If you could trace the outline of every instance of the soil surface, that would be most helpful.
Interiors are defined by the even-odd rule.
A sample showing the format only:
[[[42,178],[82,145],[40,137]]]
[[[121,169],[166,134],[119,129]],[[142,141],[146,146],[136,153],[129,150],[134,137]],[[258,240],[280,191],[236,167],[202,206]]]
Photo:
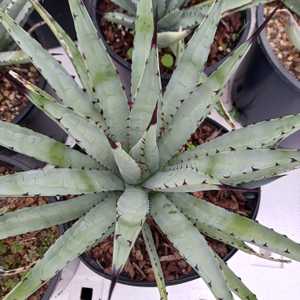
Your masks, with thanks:
[[[99,17],[98,19],[100,28],[105,38],[107,43],[114,53],[131,63],[131,57],[133,45],[133,40],[134,38],[132,30],[129,30],[123,26],[110,23],[102,18],[101,17],[105,12],[120,11],[118,7],[109,0],[101,0],[97,10]],[[237,45],[239,41],[245,25],[243,14],[239,13],[235,13],[222,19],[219,25],[215,40],[211,48],[211,52],[208,60],[207,67],[211,66],[218,62],[228,55]],[[174,65],[170,68],[165,67],[161,62],[160,66],[162,74],[171,74],[174,69]],[[175,58],[170,49],[166,48],[160,50],[160,61],[165,54],[171,54],[175,62]],[[190,6],[204,1],[202,0],[191,0]]]
[[[6,67],[0,69],[0,120],[9,122],[13,122],[16,118],[28,104],[28,100],[25,96],[20,87],[16,85],[15,81],[8,75],[8,71],[12,70],[20,74],[24,78],[35,84],[38,84],[40,78],[39,74],[36,70],[32,65],[22,65],[18,66]]]
[[[26,272],[33,264],[35,262],[41,258],[47,250],[59,236],[59,232],[57,226],[46,230],[25,234],[15,237],[8,238],[0,241],[0,268],[6,271],[10,270],[23,269],[23,272],[17,272],[17,275],[0,277],[0,300],[21,280],[22,276],[26,274]],[[9,198],[0,198],[0,215],[9,211],[14,211],[26,207],[32,207],[42,205],[47,203],[47,198],[43,197],[27,197],[17,198],[11,197]],[[27,299],[29,300],[41,300],[47,288],[47,285],[45,285],[32,296]],[[14,173],[12,168],[5,166],[0,166],[0,176]]]
[[[164,274],[166,280],[170,281],[178,279],[188,275],[192,274],[193,270],[182,258],[166,237],[160,230],[153,220],[149,218],[148,222],[152,231]],[[140,235],[131,252],[129,260],[122,274],[124,276],[132,280],[152,282],[155,280],[149,257],[146,250],[142,235]],[[252,213],[247,205],[247,201],[241,192],[229,191],[210,191],[208,192],[202,192],[194,193],[194,196],[204,199],[214,204],[239,214],[249,217]],[[113,237],[111,236],[89,251],[88,255],[104,268],[109,275],[111,271],[113,248]],[[194,133],[185,149],[190,149],[200,144],[208,141],[224,133],[224,132],[208,122],[204,122],[202,126]],[[206,237],[209,244],[219,256],[224,258],[232,249],[228,246],[220,242]]]
[[[273,17],[269,22],[267,26],[267,37],[273,50],[273,51],[281,63],[296,79],[300,80],[300,51],[297,50],[290,41],[287,32],[286,28],[288,23],[288,14],[279,9]],[[276,3],[271,5],[265,6],[265,16],[269,15],[275,7]],[[300,26],[300,18],[294,14],[295,18]]]

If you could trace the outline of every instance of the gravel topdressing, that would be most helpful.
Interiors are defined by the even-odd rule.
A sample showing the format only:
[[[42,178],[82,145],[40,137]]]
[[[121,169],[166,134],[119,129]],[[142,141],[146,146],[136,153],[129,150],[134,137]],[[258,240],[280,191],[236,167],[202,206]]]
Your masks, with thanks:
[[[211,51],[208,60],[207,67],[211,66],[222,60],[225,57],[236,47],[239,41],[245,27],[245,19],[243,14],[239,13],[234,13],[222,19],[219,25],[213,45],[211,47]],[[104,37],[108,45],[115,54],[127,61],[131,63],[131,59],[134,35],[132,30],[129,30],[123,26],[110,23],[103,18],[99,18],[99,26]],[[97,11],[99,16],[102,16],[105,12],[122,11],[119,7],[114,4],[111,0],[103,0],[99,2]],[[166,75],[172,73],[176,65],[167,68],[162,62],[164,55],[171,55],[175,63],[175,57],[169,48],[164,48],[159,51],[161,65],[160,65],[161,73]],[[204,1],[202,0],[191,0],[187,6],[191,6]],[[186,38],[186,43],[190,38],[190,36]]]
[[[0,71],[0,120],[10,122],[14,122],[15,119],[29,103],[21,88],[17,85],[9,75],[7,70],[12,70],[20,74],[24,78],[29,81],[37,85],[39,81],[39,74],[36,70],[32,65],[24,65],[22,66],[13,66],[9,68],[1,68]]]
[[[269,22],[267,26],[267,37],[270,43],[272,49],[274,53],[280,62],[296,79],[300,80],[300,51],[297,50],[290,41],[287,34],[286,27],[288,23],[288,16],[283,10],[279,10]],[[266,16],[270,14],[275,7],[275,5],[269,5],[264,7],[264,11]],[[300,26],[300,18],[295,15],[295,16]]]

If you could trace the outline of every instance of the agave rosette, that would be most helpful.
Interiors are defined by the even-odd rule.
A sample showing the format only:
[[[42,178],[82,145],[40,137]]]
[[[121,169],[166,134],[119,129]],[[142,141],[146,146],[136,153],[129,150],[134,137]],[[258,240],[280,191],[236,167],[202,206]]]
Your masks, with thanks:
[[[14,77],[25,87],[27,95],[31,102],[43,111],[69,134],[83,151],[78,151],[50,138],[14,124],[0,122],[0,145],[38,159],[54,167],[18,173],[0,177],[0,195],[21,197],[25,195],[57,196],[74,195],[75,199],[15,211],[0,216],[0,239],[73,221],[74,225],[64,233],[15,288],[6,296],[4,300],[19,300],[27,298],[58,272],[69,262],[114,232],[113,267],[111,296],[116,279],[123,269],[137,237],[142,231],[162,299],[167,299],[167,293],[160,263],[147,222],[147,217],[152,217],[180,253],[206,283],[216,299],[233,299],[233,292],[243,300],[257,298],[214,252],[208,245],[203,234],[213,237],[252,255],[259,255],[248,244],[261,246],[288,258],[300,261],[300,245],[284,236],[253,221],[193,197],[190,192],[221,189],[230,186],[237,188],[260,185],[282,173],[300,167],[300,152],[293,150],[275,149],[278,142],[300,129],[300,115],[289,116],[233,131],[183,154],[179,150],[213,109],[224,86],[250,48],[250,40],[243,44],[209,77],[202,74],[217,27],[222,14],[222,1],[218,0],[213,2],[205,18],[195,31],[164,93],[161,88],[156,32],[152,12],[152,1],[140,0],[138,4],[133,59],[132,86],[132,103],[130,107],[116,70],[102,43],[82,1],[76,0],[69,1],[77,33],[78,45],[73,42],[37,1],[32,0],[32,4],[54,33],[72,62],[80,80],[76,82],[59,63],[4,12],[0,9],[0,21],[20,47],[56,91],[57,99],[11,72]]]
[[[214,0],[200,1],[200,3],[192,5],[188,5],[192,0],[153,0],[153,9],[157,25],[158,37],[158,47],[163,48],[170,47],[176,57],[180,59],[182,52],[184,40],[196,26],[200,25],[203,20],[206,16]],[[103,13],[103,17],[109,22],[124,26],[129,29],[134,30],[136,21],[137,11],[137,0],[110,0],[119,7],[121,11]],[[262,4],[267,4],[275,1],[272,0],[227,0],[222,2],[222,15],[225,16],[231,13],[244,10]],[[298,46],[299,38],[298,27],[294,18],[291,15],[289,27],[288,25],[291,38],[295,45]],[[296,0],[282,0],[283,4],[292,11],[300,15],[300,3]]]

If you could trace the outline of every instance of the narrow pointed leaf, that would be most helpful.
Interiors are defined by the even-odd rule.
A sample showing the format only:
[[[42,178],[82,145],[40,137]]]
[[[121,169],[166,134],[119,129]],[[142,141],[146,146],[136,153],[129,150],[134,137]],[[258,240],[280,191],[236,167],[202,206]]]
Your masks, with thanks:
[[[0,67],[8,66],[13,65],[17,65],[30,63],[30,58],[22,51],[9,51],[7,52],[0,52]]]
[[[113,273],[118,274],[122,271],[126,263],[129,256],[131,250],[137,238],[140,233],[144,223],[146,216],[149,211],[149,205],[148,194],[141,189],[133,187],[128,186],[125,191],[121,196],[118,201],[117,208],[117,219],[116,223],[114,239],[113,260]]]
[[[223,152],[213,155],[205,156],[200,159],[188,161],[180,164],[174,167],[168,167],[167,170],[173,170],[185,168],[190,168],[198,170],[201,174],[205,174],[214,178],[225,184],[234,186],[260,180],[274,177],[288,171],[296,169],[300,164],[300,152],[292,150],[269,150],[262,149],[258,150],[248,150]]]
[[[217,299],[222,299],[226,300],[233,299],[232,295],[227,287],[223,273],[212,249],[208,245],[204,237],[199,232],[171,202],[163,194],[156,194],[151,199],[151,213],[155,221],[180,253],[185,259],[201,277],[205,282]]]
[[[190,215],[197,215],[197,218],[201,220],[201,222],[205,223],[239,240],[253,244],[258,246],[267,248],[271,251],[279,254],[288,258],[300,261],[300,244],[293,241],[269,228],[259,224],[252,220],[238,215],[216,206],[206,201],[192,197],[181,197],[181,195],[176,194],[172,196],[172,201],[179,209],[183,209]]]
[[[215,93],[214,93],[204,84],[199,84],[194,91],[192,91],[172,118],[170,124],[166,123],[167,129],[159,141],[160,159],[161,166],[163,166],[179,151],[182,146],[186,144],[190,137],[200,125],[204,121],[215,105],[216,101]],[[163,115],[164,118],[166,115]]]
[[[126,129],[126,121],[128,117],[129,109],[127,103],[127,98],[121,82],[119,78],[115,67],[102,41],[98,36],[98,34],[93,22],[89,15],[84,3],[80,0],[70,0],[69,3],[74,20],[78,41],[78,46],[85,63],[92,89],[97,100],[96,106],[103,110],[103,115],[109,130],[111,136],[113,140],[126,144],[127,142]]]
[[[180,21],[180,25],[184,28],[192,28],[196,26],[202,22],[205,18],[205,16],[209,10],[214,0],[208,0],[192,6],[187,8],[183,9],[182,17]],[[232,12],[245,10],[259,5],[260,4],[264,4],[272,2],[274,0],[227,0],[222,2],[222,16],[232,13]]]
[[[247,54],[251,47],[251,42],[247,41],[240,46],[232,52],[220,66],[209,76],[207,82],[206,80],[206,84],[214,91],[217,92],[222,91],[228,81],[236,71],[242,61]]]
[[[6,9],[6,8],[9,4],[11,1],[12,0],[2,0],[0,3],[0,8],[2,9]]]
[[[182,15],[182,11],[178,9],[175,9],[171,11],[163,16],[162,17],[158,22],[157,24],[160,31],[167,31],[169,30],[176,31],[179,29],[179,25]]]
[[[173,120],[171,115],[162,113],[162,124],[165,124],[165,127],[170,129],[166,134],[166,139],[162,148],[163,155],[162,158],[162,163],[164,163],[173,156],[180,146],[182,146],[196,129],[197,124],[199,124],[199,118],[201,121],[201,113],[204,113],[207,108],[211,103],[215,107],[221,100],[220,95],[228,80],[240,64],[244,57],[250,49],[250,43],[246,42],[236,49],[230,57],[226,59],[224,63],[208,78],[203,73],[201,83],[198,84],[197,92],[202,92],[201,99],[206,99],[207,102],[199,102],[197,93],[194,94],[193,105],[197,107],[197,102],[200,110],[197,114],[197,110],[193,110],[190,99],[183,101],[185,98],[181,99],[179,109]],[[172,126],[178,127],[177,124],[181,124],[178,126],[182,131],[184,127],[187,133],[181,135],[181,143],[179,136],[175,134],[178,129],[173,130]],[[188,120],[192,125],[188,126],[185,118],[191,114],[185,110],[186,108],[195,113],[193,118]],[[174,142],[176,138],[178,140],[177,144],[174,148]],[[180,121],[175,118],[179,113]],[[185,127],[181,122],[185,120]],[[166,152],[166,148],[170,148]],[[173,141],[169,142],[171,138]],[[180,112],[182,108],[183,112]],[[208,105],[205,107],[204,104]],[[171,124],[175,123],[175,125]]]
[[[167,7],[167,0],[153,0],[153,8],[154,14],[158,19],[162,18],[165,14]]]
[[[52,119],[60,125],[67,133],[73,137],[78,145],[87,152],[87,154],[107,168],[114,170],[116,167],[111,148],[109,143],[102,129],[97,127],[71,110],[51,101],[45,98],[45,95],[40,95],[29,92],[27,96],[29,100],[48,115]]]
[[[231,150],[229,149],[244,150],[248,148],[254,149],[259,148],[268,148],[274,146],[287,137],[300,129],[300,114],[296,114],[298,115],[286,116],[278,119],[274,119],[269,121],[265,121],[239,129],[235,130],[204,144],[200,145],[196,149],[182,153],[171,161],[171,163],[190,160],[191,159],[196,159],[207,154],[213,154],[217,151],[221,152]]]
[[[137,184],[141,179],[141,170],[139,166],[135,160],[124,150],[122,148],[120,144],[117,144],[115,149],[114,147],[113,151],[113,155],[114,157],[119,170],[122,177],[128,184]]]
[[[228,81],[236,71],[247,54],[251,47],[251,41],[247,41],[233,51],[225,61],[208,77],[204,74],[206,73],[201,74],[201,83],[205,82],[205,83],[210,89],[216,93],[217,100],[216,103],[215,108],[220,115],[224,118],[231,128],[235,128],[235,123],[225,107],[222,101],[222,94],[225,87]]]
[[[57,202],[36,207],[20,209],[16,211],[6,213],[0,216],[0,240],[30,232],[31,232],[70,222],[77,219],[86,213],[94,206],[107,198],[108,193],[97,193],[99,194],[94,194],[82,196],[69,200]]]
[[[24,25],[32,11],[32,7],[30,3],[29,3],[25,0],[13,0],[15,1],[7,0],[8,1],[4,0],[0,2],[0,9],[2,9],[15,20],[17,24]],[[16,46],[13,42],[13,41],[8,32],[7,32],[3,26],[0,26],[0,48],[6,50],[13,50],[17,47]]]
[[[24,26],[33,10],[32,4],[29,2],[25,0],[20,0],[18,1],[10,1],[13,2],[19,2],[19,8],[18,6],[16,10],[15,8],[15,13],[18,14],[14,17],[14,15],[9,12],[9,15],[16,20],[15,21],[22,26]],[[24,3],[21,3],[22,2]]]
[[[241,300],[257,300],[257,299],[256,295],[251,292],[244,284],[238,276],[234,274],[234,273],[227,265],[223,260],[218,257],[217,258],[218,260],[221,268],[225,277],[227,283],[232,292],[236,294]]]
[[[117,5],[122,8],[130,14],[134,15],[136,12],[136,1],[134,0],[113,0],[111,1]]]
[[[166,172],[158,172],[149,179],[144,183],[144,187],[150,190],[156,191],[167,192],[190,192],[214,190],[219,190],[218,182],[205,175],[202,175],[197,172],[193,170],[185,169],[181,169],[183,170],[178,170]]]
[[[100,164],[91,158],[76,150],[72,149],[61,143],[44,135],[35,132],[29,129],[11,123],[0,121],[0,145],[12,150],[29,156],[44,162],[46,162],[54,166],[65,168],[77,168],[96,169],[101,168]]]
[[[79,77],[84,88],[90,92],[91,92],[91,88],[89,84],[87,73],[83,59],[76,45],[64,30],[54,19],[37,0],[31,0],[33,6],[38,13],[41,17],[47,24],[50,29],[60,43],[70,59]]]
[[[137,7],[137,15],[135,25],[135,30],[134,45],[132,59],[132,64],[131,87],[131,93],[132,97],[135,97],[141,82],[146,66],[147,61],[150,55],[152,43],[154,32],[154,25],[153,12],[152,1],[146,0],[139,0]]]
[[[6,14],[7,12],[11,17],[15,19],[19,14],[21,10],[22,10],[25,5],[27,1],[25,0],[15,0],[11,1],[12,0],[8,1],[7,5],[6,6],[4,2]]]
[[[152,173],[156,172],[159,168],[159,151],[156,138],[157,126],[156,124],[152,125],[151,125],[145,136],[145,149],[144,147],[145,159],[146,163],[149,167],[149,168]]]
[[[130,154],[137,162],[140,166],[143,174],[147,174],[156,172],[159,168],[159,150],[157,144],[156,134],[157,130],[157,125],[151,125],[147,131],[136,145],[131,149]]]
[[[75,139],[76,143],[92,157],[106,167],[114,170],[116,168],[110,144],[102,128],[102,124],[96,123],[82,117],[69,108],[66,108],[60,104],[55,102],[54,98],[39,88],[23,80],[15,74],[13,74],[28,90],[27,94],[28,99],[36,106],[44,112],[70,135]]]
[[[95,99],[90,99],[90,96],[86,93],[84,93],[73,79],[61,65],[33,38],[19,26],[6,14],[0,10],[0,22],[4,26],[26,54],[31,58],[32,62],[55,90],[58,96],[63,101],[64,105],[71,107],[78,113],[84,116],[91,118],[95,121],[98,121],[102,119],[100,113],[96,111],[92,103]]]
[[[161,114],[161,118],[164,120],[161,125],[164,126],[171,123],[171,116],[175,114],[177,109],[181,104],[181,100],[187,98],[188,93],[194,89],[198,82],[199,75],[206,63],[219,21],[221,14],[221,1],[217,0],[214,4],[202,24],[197,28],[184,53],[176,69],[173,73],[173,75],[168,84],[164,96]]]
[[[103,18],[109,22],[114,23],[119,25],[119,24],[129,29],[134,29],[135,22],[135,18],[119,12],[109,12],[104,14]]]
[[[184,52],[185,48],[185,41],[183,40],[179,40],[177,43],[173,44],[172,43],[169,47],[173,53],[176,57],[176,68],[180,62]],[[179,28],[179,32],[182,32],[181,28],[180,30]]]
[[[298,0],[283,0],[283,3],[291,10],[299,16],[300,16],[300,4]]]
[[[129,139],[131,147],[135,145],[140,140],[147,129],[150,123],[157,104],[161,99],[161,81],[159,69],[159,61],[157,49],[157,45],[153,45],[152,49],[151,49],[149,58],[147,61],[143,75],[135,97],[133,106],[129,116]]]
[[[160,294],[161,300],[168,300],[168,293],[166,287],[164,276],[160,262],[160,260],[156,249],[155,244],[149,225],[145,223],[142,230],[143,236],[147,251],[148,254],[150,259],[152,268],[154,273],[157,286]]]
[[[182,6],[186,1],[187,0],[170,0],[168,4],[168,11],[171,11],[177,8],[180,9]]]
[[[213,239],[214,239],[231,246],[232,247],[242,251],[250,255],[253,255],[263,259],[275,262],[286,263],[290,262],[290,261],[282,259],[277,259],[271,256],[270,257],[264,256],[264,255],[257,252],[250,247],[244,242],[238,239],[233,237],[228,234],[218,230],[204,223],[201,223],[201,221],[197,220],[197,216],[196,214],[192,215],[187,215],[184,213],[184,209],[183,208],[182,212],[199,230],[200,232]]]
[[[289,18],[287,30],[288,35],[290,40],[297,50],[300,51],[300,26],[293,15],[291,14],[289,14]]]
[[[270,178],[254,181],[252,181],[248,183],[241,184],[237,187],[244,189],[256,189],[268,184],[269,184],[287,175],[278,175]]]
[[[176,43],[181,40],[184,40],[190,33],[190,31],[189,30],[185,30],[183,31],[165,32],[158,33],[158,47],[161,48],[166,48]]]
[[[68,263],[84,252],[95,242],[106,236],[106,232],[115,222],[116,196],[111,196],[106,199],[106,201],[102,202],[92,209],[83,217],[76,222],[70,229],[66,231],[46,253],[43,259],[36,264],[26,275],[22,280],[3,300],[25,300],[49,280]],[[100,214],[102,217],[98,218]]]
[[[0,179],[0,193],[1,197],[12,196],[18,197],[21,196],[33,196],[37,195],[44,196],[69,195],[79,195],[85,193],[92,193],[106,191],[119,191],[124,189],[123,182],[114,174],[108,171],[99,171],[93,170],[89,171],[72,169],[49,169],[45,170],[35,170],[17,173],[16,174],[1,176]]]
[[[221,93],[215,97],[218,97],[218,99],[216,102],[215,110],[225,121],[228,124],[229,128],[234,129],[236,128],[235,121],[225,106],[222,99],[222,93]]]
[[[285,263],[290,262],[282,259],[278,259],[271,257],[267,257],[257,252],[250,247],[243,241],[224,232],[219,230],[204,222],[199,217],[196,210],[192,211],[190,206],[185,207],[180,205],[179,209],[186,217],[201,233],[211,238],[219,241],[244,252],[250,255],[253,255],[267,260]],[[185,198],[186,201],[191,201],[192,203],[196,202],[195,198],[189,194],[185,193],[178,194],[167,194],[171,202],[174,198],[175,206],[181,198]]]

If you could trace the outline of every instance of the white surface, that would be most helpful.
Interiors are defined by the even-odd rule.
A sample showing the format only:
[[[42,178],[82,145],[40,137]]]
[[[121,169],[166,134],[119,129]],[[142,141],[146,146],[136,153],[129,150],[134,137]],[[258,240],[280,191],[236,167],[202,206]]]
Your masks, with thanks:
[[[243,280],[250,289],[255,292],[259,300],[296,300],[300,299],[300,263],[293,262],[287,265],[267,261],[238,252],[230,261],[229,265]],[[287,176],[263,188],[261,205],[258,217],[259,222],[287,235],[300,243],[300,170],[291,173]],[[65,268],[62,281],[59,284],[51,300],[80,300],[80,296],[82,287],[93,288],[93,296],[92,300],[105,300],[110,282],[98,276],[87,268],[76,259],[72,264]],[[169,296],[169,300],[214,300],[205,284],[200,279],[182,285],[168,288]],[[159,300],[159,295],[156,288],[139,288],[126,286],[118,284],[115,291],[113,300]],[[64,66],[72,73],[72,68],[66,57],[58,56]],[[56,53],[61,52],[59,48],[52,51]]]

